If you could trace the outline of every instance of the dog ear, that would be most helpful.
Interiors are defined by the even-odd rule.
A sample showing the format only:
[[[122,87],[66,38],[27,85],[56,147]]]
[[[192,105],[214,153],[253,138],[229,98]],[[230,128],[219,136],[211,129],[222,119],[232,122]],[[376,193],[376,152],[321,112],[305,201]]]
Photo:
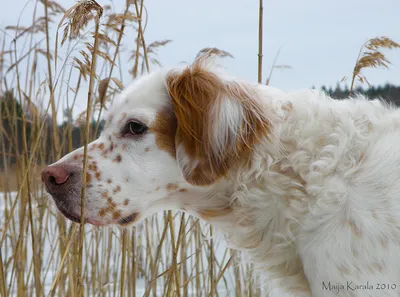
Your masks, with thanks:
[[[185,178],[188,182],[194,185],[204,186],[212,184],[227,174],[232,167],[240,165],[241,161],[249,160],[250,154],[255,145],[267,136],[270,126],[262,106],[258,100],[259,96],[251,86],[233,81],[225,81],[217,74],[207,69],[207,61],[203,58],[199,58],[191,65],[187,67],[182,71],[173,71],[167,74],[167,88],[172,99],[177,123],[177,128],[175,138],[177,160]]]

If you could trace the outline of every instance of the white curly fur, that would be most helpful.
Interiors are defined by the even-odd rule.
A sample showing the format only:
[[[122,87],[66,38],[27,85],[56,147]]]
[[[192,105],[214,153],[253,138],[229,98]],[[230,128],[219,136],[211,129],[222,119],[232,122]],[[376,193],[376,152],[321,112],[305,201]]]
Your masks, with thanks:
[[[262,111],[271,124],[268,136],[252,148],[250,162],[229,172],[227,176],[208,186],[192,186],[184,178],[179,164],[195,166],[197,161],[191,160],[182,147],[178,146],[179,162],[156,145],[155,136],[151,134],[137,140],[122,139],[114,137],[124,124],[121,113],[128,113],[124,118],[139,118],[151,127],[158,112],[166,106],[172,105],[165,82],[169,72],[159,71],[139,79],[125,90],[111,109],[106,127],[99,139],[90,145],[102,143],[107,147],[111,141],[117,145],[116,151],[122,155],[122,163],[110,162],[111,156],[105,157],[95,152],[91,154],[103,174],[112,176],[114,186],[117,181],[123,189],[112,196],[124,216],[136,211],[142,219],[159,210],[181,209],[207,220],[221,230],[230,246],[243,252],[244,259],[253,265],[263,281],[267,296],[313,296],[317,297],[340,296],[400,296],[400,182],[400,110],[379,100],[370,101],[360,96],[343,100],[335,100],[322,93],[312,90],[287,93],[262,85],[253,85],[217,73],[219,78],[250,89],[254,100],[262,105]],[[210,113],[215,119],[209,132],[215,143],[215,148],[219,153],[231,138],[229,134],[238,134],[238,125],[244,120],[242,106],[226,97],[221,108]],[[99,193],[108,187],[105,176],[98,180],[92,180],[92,186],[87,191],[87,216],[99,223],[117,223],[109,217],[103,218],[96,213],[102,203]],[[74,155],[80,153],[81,149],[64,157],[56,165],[71,162]],[[178,186],[171,191],[165,190],[171,182]],[[129,205],[122,206],[122,200],[130,198]],[[203,215],[211,210],[218,215],[212,216]],[[231,212],[224,211],[227,207],[232,208]]]

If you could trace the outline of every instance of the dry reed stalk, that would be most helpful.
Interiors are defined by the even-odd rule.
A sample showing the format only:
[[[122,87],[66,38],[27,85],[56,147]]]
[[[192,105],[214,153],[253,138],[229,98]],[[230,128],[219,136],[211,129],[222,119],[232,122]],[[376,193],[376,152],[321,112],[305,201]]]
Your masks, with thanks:
[[[382,67],[388,69],[390,62],[382,52],[383,49],[389,49],[400,48],[400,44],[397,43],[387,37],[377,37],[367,40],[361,47],[353,70],[350,90],[350,94],[352,94],[356,78],[361,83],[369,83],[365,76],[360,72],[366,68],[375,68]]]
[[[262,81],[262,69],[263,49],[263,0],[259,0],[259,27],[258,46],[258,83],[261,83]]]

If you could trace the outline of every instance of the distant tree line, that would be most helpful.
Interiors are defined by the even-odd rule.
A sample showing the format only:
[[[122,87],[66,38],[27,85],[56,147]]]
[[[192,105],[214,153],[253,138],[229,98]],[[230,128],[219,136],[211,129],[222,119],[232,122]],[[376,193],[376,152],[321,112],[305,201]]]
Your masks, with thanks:
[[[371,99],[380,98],[393,103],[398,106],[400,106],[400,86],[396,86],[391,84],[386,84],[382,86],[371,86],[368,88],[363,88],[359,87],[353,90],[353,94],[361,94],[366,96]],[[321,90],[328,94],[332,97],[337,99],[341,99],[349,97],[350,91],[347,86],[341,87],[338,83],[335,88],[322,86]]]
[[[0,168],[4,168],[4,164],[15,164],[24,152],[24,141],[26,142],[28,156],[32,151],[35,141],[39,138],[38,150],[36,150],[34,162],[41,163],[39,162],[50,163],[56,161],[55,151],[53,147],[54,142],[52,130],[52,122],[51,117],[40,116],[37,112],[33,114],[32,109],[22,107],[20,103],[15,97],[12,92],[5,92],[0,98],[0,120],[1,124],[0,131]],[[84,133],[84,124],[79,125],[69,117],[64,117],[64,122],[57,127],[57,130],[61,147],[60,156],[82,146]],[[92,136],[95,133],[97,124],[94,120],[90,124],[90,130]],[[98,126],[97,137],[105,124],[102,120]],[[42,130],[40,129],[44,123]]]
[[[0,168],[4,168],[4,161],[8,164],[15,164],[23,152],[23,142],[26,141],[29,154],[33,144],[40,132],[40,127],[44,120],[44,128],[40,136],[40,142],[36,162],[52,163],[56,158],[53,148],[49,150],[54,142],[52,138],[53,137],[51,121],[49,117],[40,119],[26,108],[24,109],[19,102],[11,92],[6,92],[0,98],[0,117],[1,124],[0,137]],[[81,146],[83,142],[84,127],[75,123],[71,116],[64,113],[64,122],[58,126],[58,133],[62,149],[60,156]],[[362,94],[372,99],[381,98],[400,106],[400,86],[387,84],[382,86],[371,86],[368,88],[358,88],[353,91],[353,94]],[[332,97],[338,99],[347,98],[350,94],[348,87],[337,84],[335,88],[323,86],[321,89]],[[96,128],[97,122],[93,121],[90,124],[92,136]],[[102,121],[99,126],[97,135],[101,132],[104,123]]]

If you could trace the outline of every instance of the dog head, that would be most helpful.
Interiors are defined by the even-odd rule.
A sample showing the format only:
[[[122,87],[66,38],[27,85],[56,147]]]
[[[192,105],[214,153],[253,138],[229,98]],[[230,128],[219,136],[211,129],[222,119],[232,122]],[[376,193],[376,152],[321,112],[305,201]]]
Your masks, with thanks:
[[[249,161],[255,145],[267,137],[270,127],[266,111],[254,86],[228,79],[209,68],[205,59],[199,58],[193,64],[182,69],[162,70],[139,78],[119,94],[108,115],[105,126],[99,138],[88,145],[87,160],[87,172],[85,178],[85,221],[96,225],[115,224],[123,225],[138,221],[160,210],[190,208],[191,201],[202,198],[199,194],[210,190],[227,177],[229,173]],[[60,211],[67,217],[74,221],[80,221],[81,205],[80,201],[83,177],[83,147],[72,152],[43,170],[42,179]]]

